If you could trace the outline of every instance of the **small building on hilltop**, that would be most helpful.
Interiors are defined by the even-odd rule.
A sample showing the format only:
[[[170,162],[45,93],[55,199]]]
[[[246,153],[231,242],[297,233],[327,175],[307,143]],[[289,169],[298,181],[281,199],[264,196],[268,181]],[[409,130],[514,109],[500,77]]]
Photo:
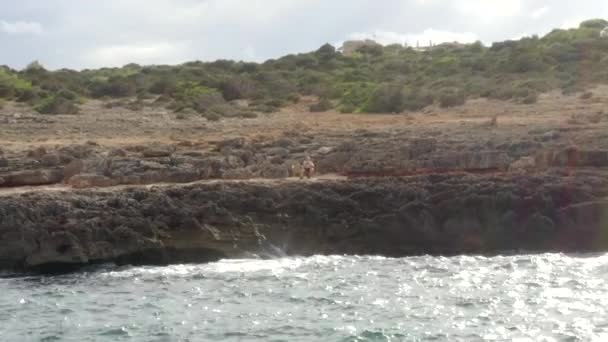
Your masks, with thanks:
[[[341,51],[343,55],[348,56],[352,55],[360,49],[364,47],[372,47],[381,46],[381,45],[373,40],[369,39],[365,39],[367,40],[355,40],[345,41],[339,51]]]

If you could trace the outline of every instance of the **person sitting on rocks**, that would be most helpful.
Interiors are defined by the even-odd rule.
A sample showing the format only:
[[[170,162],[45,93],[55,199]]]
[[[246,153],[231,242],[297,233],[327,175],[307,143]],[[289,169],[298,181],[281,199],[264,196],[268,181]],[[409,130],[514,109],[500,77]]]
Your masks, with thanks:
[[[315,169],[315,165],[310,156],[306,156],[305,160],[303,161],[302,166],[304,170],[304,175],[306,178],[310,178],[313,177]]]

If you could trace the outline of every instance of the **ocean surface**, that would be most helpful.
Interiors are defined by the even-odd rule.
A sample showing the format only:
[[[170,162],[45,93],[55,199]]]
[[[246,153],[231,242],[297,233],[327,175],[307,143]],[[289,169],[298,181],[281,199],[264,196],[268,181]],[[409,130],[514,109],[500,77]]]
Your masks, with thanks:
[[[423,257],[401,258],[322,256],[268,260],[227,260],[209,264],[160,267],[104,267],[79,273],[58,276],[0,277],[0,341],[608,341],[608,255],[572,256],[557,254],[494,257]]]

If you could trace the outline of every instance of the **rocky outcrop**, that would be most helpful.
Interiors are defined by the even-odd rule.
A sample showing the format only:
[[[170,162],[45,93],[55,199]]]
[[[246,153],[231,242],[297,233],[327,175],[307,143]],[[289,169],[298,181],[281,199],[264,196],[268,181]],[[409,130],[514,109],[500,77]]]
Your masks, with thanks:
[[[459,174],[321,182],[231,183],[202,184],[179,187],[128,189],[117,191],[76,191],[57,193],[36,193],[0,197],[0,269],[46,271],[63,270],[98,262],[141,264],[161,264],[175,262],[199,262],[255,254],[265,255],[279,247],[287,255],[331,254],[372,254],[394,256],[424,254],[495,253],[515,251],[608,251],[608,219],[608,178],[606,173],[590,172],[574,175],[551,172],[546,174],[490,176]]]
[[[289,176],[293,165],[301,162],[306,155],[311,155],[316,164],[316,175],[335,173],[351,176],[393,176],[460,171],[473,173],[492,172],[534,172],[551,168],[608,168],[608,150],[567,148],[557,142],[561,138],[559,132],[542,130],[530,132],[534,139],[528,137],[518,140],[472,142],[463,138],[446,136],[439,132],[429,132],[425,138],[400,132],[357,130],[352,136],[336,135],[313,136],[297,132],[285,132],[283,136],[271,138],[247,138],[239,137],[203,143],[181,142],[174,145],[130,146],[123,149],[113,147],[107,151],[101,146],[91,143],[79,145],[34,148],[26,152],[0,157],[0,175],[5,181],[1,186],[41,185],[62,182],[68,184],[71,177],[81,174],[92,175],[109,178],[117,184],[181,183],[207,179],[285,178]],[[49,174],[56,175],[62,168],[64,177],[43,177],[39,175]],[[22,175],[20,181],[10,181],[18,174]]]
[[[0,186],[7,187],[32,186],[41,185],[46,185],[59,183],[64,177],[62,169],[52,169],[50,170],[37,170],[7,173],[0,176],[5,180]]]

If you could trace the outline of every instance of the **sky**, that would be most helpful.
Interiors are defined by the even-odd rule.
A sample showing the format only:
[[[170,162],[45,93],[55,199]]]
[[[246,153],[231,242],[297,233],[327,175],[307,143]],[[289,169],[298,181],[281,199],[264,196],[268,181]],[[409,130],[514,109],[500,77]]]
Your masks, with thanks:
[[[484,44],[536,34],[542,35],[554,28],[576,27],[581,21],[592,18],[608,18],[608,1],[602,0],[312,0],[18,0],[0,0],[0,65],[22,68],[35,59],[50,69],[68,68],[75,69],[121,66],[129,63],[148,64],[178,64],[188,61],[225,59],[261,61],[289,54],[312,51],[326,43],[339,46],[344,40],[370,38],[385,44],[396,43],[414,45],[425,45],[449,41],[472,42],[480,39]]]

